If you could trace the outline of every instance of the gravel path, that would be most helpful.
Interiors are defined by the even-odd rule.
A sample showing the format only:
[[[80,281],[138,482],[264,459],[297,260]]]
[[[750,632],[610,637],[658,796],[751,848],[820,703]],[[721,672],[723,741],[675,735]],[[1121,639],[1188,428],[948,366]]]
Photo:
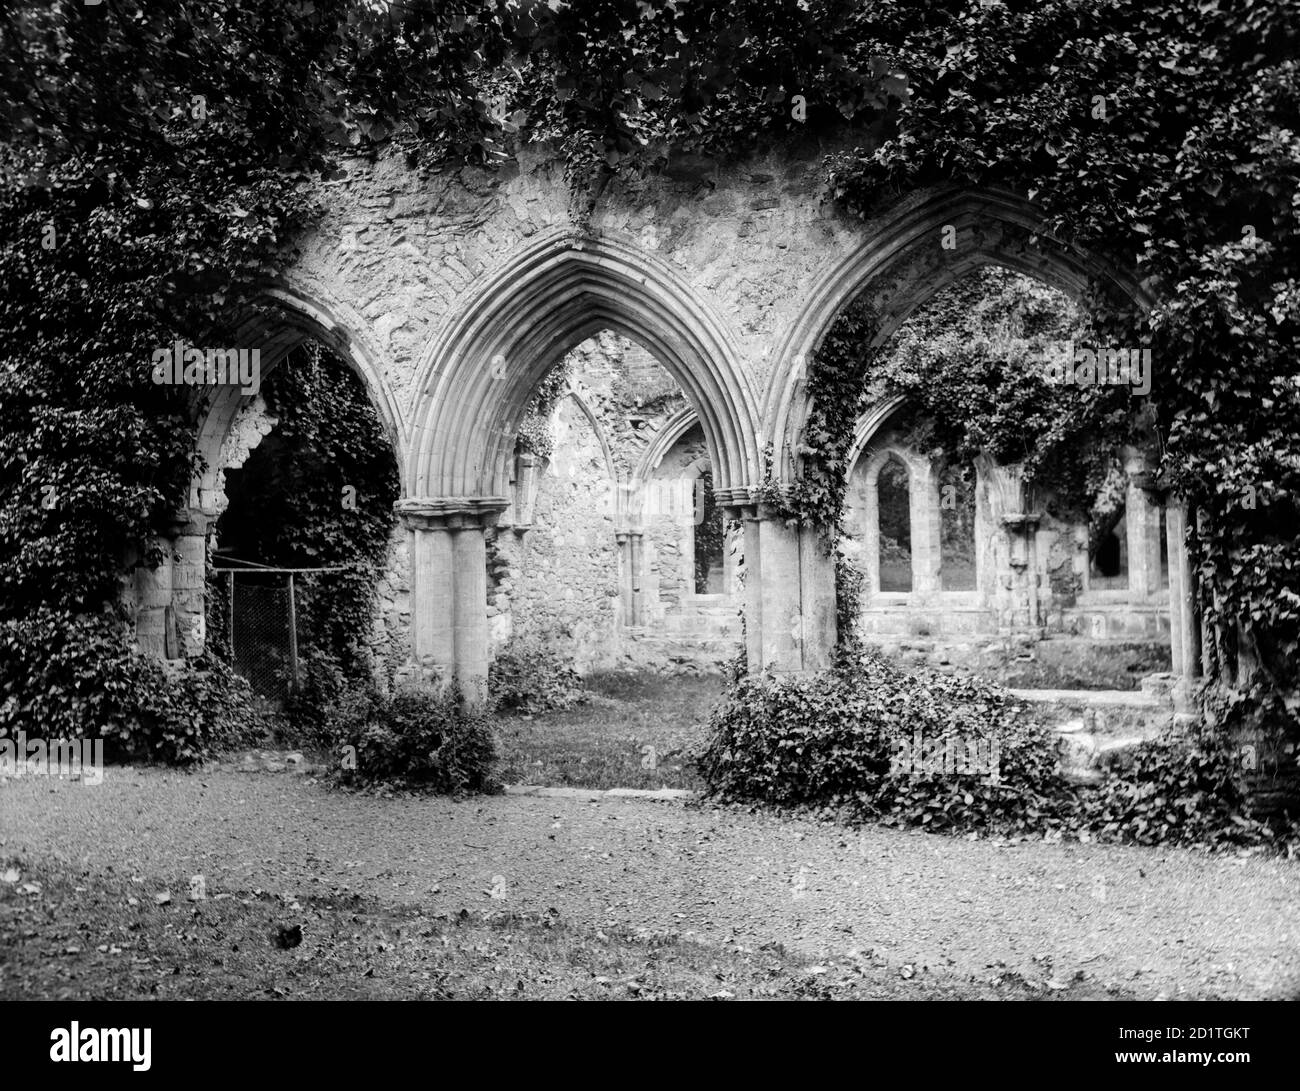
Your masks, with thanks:
[[[813,958],[871,948],[902,971],[987,979],[1007,971],[1054,988],[1080,980],[1140,997],[1300,998],[1300,861],[1212,856],[1188,851],[1088,845],[971,841],[879,828],[856,831],[728,809],[623,799],[597,802],[505,795],[465,801],[351,795],[290,775],[111,769],[100,787],[29,776],[0,784],[0,855],[45,858],[97,871],[109,868],[184,889],[190,875],[204,874],[209,894],[260,889],[299,896],[335,889],[450,910],[511,906],[540,913],[554,906],[567,919],[598,927],[607,923],[674,931],[709,942],[779,943]]]

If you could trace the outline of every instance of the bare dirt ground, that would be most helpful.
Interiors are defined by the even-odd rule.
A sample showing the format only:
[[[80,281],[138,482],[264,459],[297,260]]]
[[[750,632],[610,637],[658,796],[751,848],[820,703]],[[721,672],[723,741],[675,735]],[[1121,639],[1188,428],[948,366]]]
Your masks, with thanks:
[[[804,959],[864,958],[899,986],[894,995],[926,995],[925,983],[968,983],[982,991],[1001,980],[1023,981],[1046,997],[1300,998],[1300,861],[1114,846],[974,841],[879,828],[859,831],[731,809],[619,799],[596,802],[523,796],[482,797],[466,801],[343,793],[298,775],[110,769],[99,787],[33,776],[0,784],[0,858],[24,860],[89,876],[132,882],[144,901],[165,888],[182,900],[192,875],[204,875],[207,895],[278,896],[283,907],[321,896],[359,896],[387,911],[432,914],[505,910],[580,923],[584,928],[673,934],[724,950],[778,944]]]

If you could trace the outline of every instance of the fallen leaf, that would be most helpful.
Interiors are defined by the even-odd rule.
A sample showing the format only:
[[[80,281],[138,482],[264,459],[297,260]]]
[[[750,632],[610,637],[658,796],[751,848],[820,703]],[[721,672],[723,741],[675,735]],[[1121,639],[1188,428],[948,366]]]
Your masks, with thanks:
[[[303,936],[301,926],[297,924],[288,927],[279,925],[271,937],[273,945],[281,949],[288,949],[296,947],[302,943]]]

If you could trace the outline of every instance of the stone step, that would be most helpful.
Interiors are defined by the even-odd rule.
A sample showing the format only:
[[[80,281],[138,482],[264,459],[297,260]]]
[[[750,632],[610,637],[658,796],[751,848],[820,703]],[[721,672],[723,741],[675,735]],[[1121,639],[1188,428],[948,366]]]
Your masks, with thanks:
[[[1095,783],[1101,780],[1105,770],[1122,768],[1137,746],[1158,736],[1168,728],[1191,718],[1175,712],[1171,693],[1173,675],[1159,674],[1143,680],[1142,689],[1131,691],[1035,689],[1012,689],[1012,693],[1026,704],[1056,736],[1062,771],[1070,779],[1078,783]]]

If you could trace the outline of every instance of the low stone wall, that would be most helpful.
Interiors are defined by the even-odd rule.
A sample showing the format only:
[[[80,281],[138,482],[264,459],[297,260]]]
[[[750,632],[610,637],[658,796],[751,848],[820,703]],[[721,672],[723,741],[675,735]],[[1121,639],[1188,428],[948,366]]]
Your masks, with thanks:
[[[1170,670],[1168,642],[1094,640],[1060,635],[1041,637],[1021,634],[1016,636],[937,640],[866,635],[864,641],[907,666],[923,666],[944,671],[962,671],[1018,688],[1101,690],[1137,690],[1146,676]]]

